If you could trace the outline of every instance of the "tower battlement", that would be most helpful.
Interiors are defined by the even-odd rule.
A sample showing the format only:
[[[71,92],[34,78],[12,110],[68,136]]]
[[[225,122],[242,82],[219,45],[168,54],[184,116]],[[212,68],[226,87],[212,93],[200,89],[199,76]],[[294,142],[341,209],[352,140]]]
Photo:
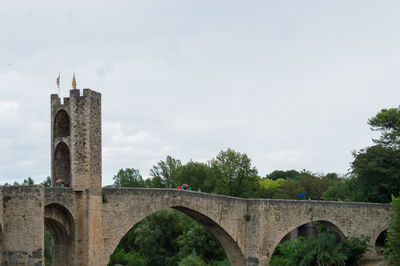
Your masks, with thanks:
[[[51,94],[51,105],[65,105],[69,104],[70,98],[82,97],[86,97],[94,99],[101,100],[101,93],[95,91],[88,88],[84,88],[86,89],[83,89],[83,94],[81,97],[81,93],[79,89],[74,89],[70,90],[70,96],[68,97],[64,97],[62,103],[58,94]]]
[[[51,94],[51,178],[53,187],[59,184],[58,180],[62,180],[65,186],[70,186],[77,191],[82,191],[87,189],[96,194],[101,192],[101,120],[101,93],[88,89],[83,89],[82,96],[79,89],[71,89],[69,97],[63,98],[63,102],[57,94]]]

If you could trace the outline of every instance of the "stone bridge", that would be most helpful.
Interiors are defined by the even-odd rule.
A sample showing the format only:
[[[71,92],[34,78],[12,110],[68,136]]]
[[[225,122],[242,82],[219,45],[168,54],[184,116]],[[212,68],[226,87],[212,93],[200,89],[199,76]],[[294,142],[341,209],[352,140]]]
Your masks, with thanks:
[[[327,224],[345,236],[370,236],[372,246],[380,234],[388,228],[388,215],[390,205],[384,204],[331,202],[319,201],[272,200],[264,199],[245,199],[197,192],[172,189],[116,188],[103,188],[103,198],[91,195],[88,190],[76,192],[69,188],[44,188],[40,186],[2,186],[0,190],[0,230],[2,265],[43,265],[43,246],[44,224],[53,234],[53,253],[55,257],[54,265],[107,265],[109,258],[124,235],[136,224],[149,215],[165,208],[173,208],[190,216],[209,229],[222,245],[231,265],[268,265],[272,254],[277,244],[291,231],[311,221],[317,221]]]
[[[136,224],[150,214],[166,208],[173,208],[190,216],[210,230],[222,245],[231,265],[268,265],[272,254],[276,246],[289,232],[307,223],[317,221],[324,223],[344,236],[370,236],[373,245],[380,234],[388,228],[389,205],[381,204],[251,199],[244,199],[197,192],[171,189],[142,189],[102,188],[101,121],[101,94],[85,88],[82,96],[80,90],[72,89],[69,96],[61,100],[57,94],[51,95],[51,188],[45,188],[41,186],[0,186],[0,265],[44,265],[44,226],[48,228],[52,235],[52,253],[53,265],[61,266],[80,265],[107,265],[109,258],[124,235]]]

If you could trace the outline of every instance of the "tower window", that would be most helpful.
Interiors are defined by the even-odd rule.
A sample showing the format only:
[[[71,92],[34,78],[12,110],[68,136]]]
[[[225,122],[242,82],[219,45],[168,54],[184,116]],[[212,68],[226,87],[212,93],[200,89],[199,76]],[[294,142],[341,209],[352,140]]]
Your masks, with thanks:
[[[55,169],[55,176],[56,180],[61,179],[62,179],[65,185],[67,185],[71,184],[71,171],[70,154],[68,146],[64,143],[62,142],[57,145],[55,152],[55,159],[54,163]]]
[[[68,113],[64,110],[60,110],[56,115],[55,117],[54,126],[54,136],[55,138],[62,137],[66,137],[70,136],[70,121]]]

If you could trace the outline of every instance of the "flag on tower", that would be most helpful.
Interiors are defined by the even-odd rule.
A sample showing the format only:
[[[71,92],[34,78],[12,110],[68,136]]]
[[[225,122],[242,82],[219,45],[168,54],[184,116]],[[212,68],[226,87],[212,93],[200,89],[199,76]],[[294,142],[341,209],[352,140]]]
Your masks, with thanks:
[[[73,89],[76,89],[76,85],[75,72],[74,72],[73,76],[72,85]]]
[[[57,78],[57,87],[60,88],[60,72],[59,75]]]

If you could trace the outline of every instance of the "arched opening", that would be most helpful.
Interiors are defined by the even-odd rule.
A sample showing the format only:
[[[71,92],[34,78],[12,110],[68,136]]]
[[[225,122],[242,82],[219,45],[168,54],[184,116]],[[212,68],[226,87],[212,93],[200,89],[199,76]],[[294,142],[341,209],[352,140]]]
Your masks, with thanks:
[[[64,207],[58,204],[51,204],[46,206],[45,207],[45,219],[44,217],[45,226],[48,232],[45,231],[45,240],[49,241],[48,231],[50,232],[51,237],[51,244],[45,242],[45,259],[51,257],[51,265],[59,265],[64,266],[71,265],[75,265],[74,256],[74,249],[75,227],[74,221],[72,216],[68,210]],[[47,254],[51,251],[51,255]]]
[[[128,232],[120,241],[110,258],[109,265],[114,265],[118,264],[127,265],[177,265],[180,263],[186,263],[185,265],[229,265],[244,265],[244,261],[242,253],[234,240],[219,226],[209,218],[193,210],[182,207],[174,207],[158,211],[148,216],[132,227]]]
[[[384,231],[380,233],[375,242],[375,249],[377,254],[379,255],[383,255],[383,252],[386,247],[387,247],[386,244],[387,230],[384,230]]]
[[[295,228],[289,229],[283,236],[278,244],[273,248],[272,257],[270,263],[272,265],[346,265],[352,265],[353,262],[358,260],[363,254],[353,254],[350,256],[346,256],[347,252],[351,249],[351,242],[349,242],[339,228],[331,222],[322,220],[303,224]],[[364,245],[366,250],[368,246],[368,239],[361,243]]]
[[[55,117],[54,124],[54,138],[65,137],[71,136],[70,135],[70,121],[68,113],[64,110],[59,110],[61,111],[58,111]]]
[[[340,229],[330,222],[326,221],[320,221],[316,222],[310,222],[302,225],[296,228],[285,235],[280,242],[281,243],[285,242],[286,241],[299,239],[297,238],[301,237],[306,238],[310,238],[314,237],[318,235],[318,230],[325,230],[336,233],[340,238],[344,238],[344,234],[340,231]]]
[[[67,186],[72,183],[71,182],[71,171],[70,154],[68,146],[63,141],[56,146],[54,158],[55,177],[55,181],[59,179],[63,180],[65,186]]]

